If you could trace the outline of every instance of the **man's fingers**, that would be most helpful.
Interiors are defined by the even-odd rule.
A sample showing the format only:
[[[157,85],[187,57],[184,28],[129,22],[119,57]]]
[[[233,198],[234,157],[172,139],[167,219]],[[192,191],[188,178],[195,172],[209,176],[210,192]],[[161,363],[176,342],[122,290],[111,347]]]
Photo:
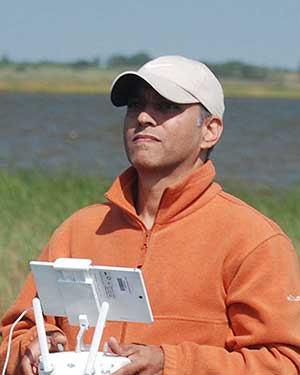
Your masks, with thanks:
[[[20,363],[21,374],[28,375],[37,375],[38,371],[37,369],[38,365],[38,362],[40,354],[40,349],[38,337],[31,342],[27,348],[23,357]],[[53,352],[62,351],[67,342],[66,337],[61,333],[57,331],[47,332],[47,336],[49,351]]]
[[[139,346],[138,344],[119,344],[119,343],[116,338],[112,337],[110,337],[107,343],[111,351],[115,354],[120,355],[118,356],[128,357],[132,355],[138,350]]]
[[[29,354],[30,351],[26,350],[26,352],[21,361],[20,366],[21,374],[26,375],[35,375],[34,369],[35,367],[33,364],[33,358],[31,353]]]
[[[125,365],[115,372],[114,371],[113,375],[127,375],[138,374],[142,369],[142,365],[136,362],[133,362],[126,365]]]

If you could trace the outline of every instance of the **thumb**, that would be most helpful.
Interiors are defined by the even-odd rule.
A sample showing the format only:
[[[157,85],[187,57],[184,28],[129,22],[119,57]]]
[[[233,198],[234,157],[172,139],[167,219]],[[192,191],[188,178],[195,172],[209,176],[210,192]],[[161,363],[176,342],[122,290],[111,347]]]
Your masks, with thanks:
[[[47,332],[47,336],[49,345],[49,350],[50,352],[54,352],[63,351],[66,344],[67,344],[67,340],[65,336],[60,332],[59,331],[56,331],[52,332]]]
[[[112,352],[112,353],[116,354],[120,356],[124,355],[124,351],[120,345],[118,341],[115,337],[110,337],[107,343],[109,347]]]

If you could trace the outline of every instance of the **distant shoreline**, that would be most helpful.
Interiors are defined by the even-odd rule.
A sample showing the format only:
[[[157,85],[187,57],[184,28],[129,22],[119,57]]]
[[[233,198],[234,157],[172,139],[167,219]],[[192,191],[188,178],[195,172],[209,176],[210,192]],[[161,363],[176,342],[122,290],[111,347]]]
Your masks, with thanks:
[[[21,70],[17,70],[10,68],[0,69],[0,93],[9,92],[39,93],[90,94],[107,94],[114,78],[119,72],[118,70],[93,68],[78,70],[60,67],[56,68],[43,67]],[[226,97],[264,97],[300,99],[300,77],[298,73],[292,72],[283,74],[279,79],[261,81],[232,79],[221,79],[224,89]]]
[[[6,82],[0,80],[0,93],[7,93],[11,92],[20,93],[29,93],[78,94],[108,94],[110,89],[110,85],[92,84],[86,82],[80,83],[49,81],[22,81]],[[278,87],[274,87],[267,85],[249,82],[250,83],[245,82],[241,83],[238,81],[229,84],[225,82],[223,85],[225,96],[226,98],[235,97],[279,98],[296,99],[300,99],[300,89],[294,89],[286,87],[282,88]]]

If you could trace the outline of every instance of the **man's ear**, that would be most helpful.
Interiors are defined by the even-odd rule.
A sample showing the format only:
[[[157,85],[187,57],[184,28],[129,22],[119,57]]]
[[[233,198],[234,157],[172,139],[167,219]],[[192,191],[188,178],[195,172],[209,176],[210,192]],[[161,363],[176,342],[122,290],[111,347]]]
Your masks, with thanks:
[[[202,134],[201,149],[208,149],[212,147],[216,144],[217,144],[222,134],[223,130],[223,123],[221,119],[217,117],[212,116],[205,119],[204,120],[201,127],[202,129]]]

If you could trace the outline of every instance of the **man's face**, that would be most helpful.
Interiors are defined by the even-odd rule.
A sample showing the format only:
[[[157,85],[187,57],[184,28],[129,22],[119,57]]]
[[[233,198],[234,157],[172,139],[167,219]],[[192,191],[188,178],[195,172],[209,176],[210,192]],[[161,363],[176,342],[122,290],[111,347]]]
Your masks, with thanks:
[[[199,124],[200,112],[201,110],[199,104],[177,104],[169,101],[161,96],[146,83],[141,82],[129,99],[127,111],[124,122],[124,140],[127,156],[132,165],[138,170],[156,170],[169,173],[175,170],[179,173],[185,173],[192,169],[199,161],[199,154],[201,149],[202,133],[202,128]]]

